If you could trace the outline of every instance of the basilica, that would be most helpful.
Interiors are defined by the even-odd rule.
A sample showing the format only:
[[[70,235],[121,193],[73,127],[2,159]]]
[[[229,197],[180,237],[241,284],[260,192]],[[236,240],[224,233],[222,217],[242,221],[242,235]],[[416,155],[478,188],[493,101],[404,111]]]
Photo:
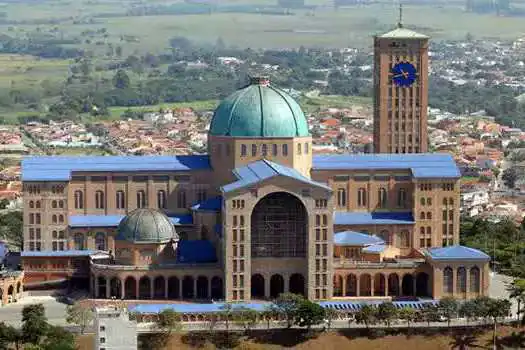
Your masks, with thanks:
[[[477,250],[459,245],[459,208],[460,174],[452,156],[444,153],[418,153],[427,149],[425,51],[428,39],[401,27],[376,38],[377,72],[374,123],[383,136],[377,138],[376,154],[315,155],[309,125],[298,103],[266,77],[253,77],[248,85],[223,100],[215,111],[209,127],[207,155],[164,156],[142,156],[26,157],[22,164],[24,215],[24,249],[22,253],[25,288],[63,282],[91,291],[92,297],[101,298],[212,301],[243,301],[272,299],[284,292],[300,293],[311,300],[358,299],[437,299],[447,296],[465,299],[488,294],[490,257]],[[389,66],[411,60],[418,72],[412,86],[399,86],[387,80]]]

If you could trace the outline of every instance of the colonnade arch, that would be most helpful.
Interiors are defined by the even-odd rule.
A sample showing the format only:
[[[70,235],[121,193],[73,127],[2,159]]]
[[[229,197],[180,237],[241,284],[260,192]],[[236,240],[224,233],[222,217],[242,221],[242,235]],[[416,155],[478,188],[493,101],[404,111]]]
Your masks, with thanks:
[[[224,299],[223,281],[222,277],[216,276],[209,277],[203,275],[199,275],[195,277],[187,275],[182,277],[157,275],[151,276],[146,275],[138,277],[130,276],[120,278],[116,276],[92,275],[94,297],[103,298],[136,299],[199,299]]]
[[[346,274],[335,273],[333,279],[334,297],[352,297],[375,296],[389,296],[393,297],[408,296],[430,296],[429,283],[429,276],[426,272],[400,274],[396,273],[391,273],[387,274],[382,272],[372,273],[366,273],[357,274],[353,273]]]
[[[294,273],[288,276],[284,276],[280,274],[264,275],[260,273],[256,273],[251,276],[251,295],[252,299],[260,299],[277,298],[281,293],[288,292],[306,296],[306,281],[304,275],[298,273]]]
[[[442,280],[443,296],[456,296],[460,298],[463,298],[470,294],[478,295],[482,289],[482,285],[481,270],[479,266],[466,267],[464,266],[458,266],[454,268],[450,266],[446,266],[443,270]]]

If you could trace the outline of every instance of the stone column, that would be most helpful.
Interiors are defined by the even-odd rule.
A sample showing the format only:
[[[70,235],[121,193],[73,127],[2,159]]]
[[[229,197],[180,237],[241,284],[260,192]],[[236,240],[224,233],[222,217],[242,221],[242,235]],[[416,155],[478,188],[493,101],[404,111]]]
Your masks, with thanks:
[[[106,294],[105,298],[108,299],[110,298],[111,291],[110,288],[111,283],[111,279],[108,280],[107,276],[106,279]]]
[[[371,296],[375,296],[374,290],[375,284],[375,276],[373,275],[369,275],[371,276],[370,279],[370,290],[371,288],[370,294]]]
[[[125,297],[125,281],[121,279],[119,279],[120,287],[121,300],[122,299],[126,298]]]
[[[344,297],[346,294],[346,276],[342,276],[342,296]]]
[[[164,287],[165,287],[164,296],[165,299],[168,299],[169,292],[167,291],[169,291],[168,287],[169,285],[168,280],[169,282],[169,277],[167,278],[165,278],[165,282]]]
[[[389,280],[388,275],[385,275],[385,287],[384,296],[389,296]]]
[[[356,275],[356,296],[360,296],[360,275]]]
[[[96,274],[94,277],[94,297],[97,298],[99,297],[99,284],[98,277]]]

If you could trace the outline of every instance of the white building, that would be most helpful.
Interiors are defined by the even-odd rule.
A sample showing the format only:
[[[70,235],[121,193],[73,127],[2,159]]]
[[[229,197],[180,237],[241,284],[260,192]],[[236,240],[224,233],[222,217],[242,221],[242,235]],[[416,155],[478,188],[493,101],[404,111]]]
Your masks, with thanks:
[[[476,216],[480,214],[486,208],[490,201],[490,197],[487,190],[474,190],[476,191],[462,192],[461,195],[461,204],[460,211],[464,214],[470,216]]]
[[[94,324],[96,337],[94,350],[136,350],[138,345],[137,342],[137,326],[136,322],[129,319],[129,315],[127,311],[124,307],[116,307],[101,308],[95,308],[95,320]]]

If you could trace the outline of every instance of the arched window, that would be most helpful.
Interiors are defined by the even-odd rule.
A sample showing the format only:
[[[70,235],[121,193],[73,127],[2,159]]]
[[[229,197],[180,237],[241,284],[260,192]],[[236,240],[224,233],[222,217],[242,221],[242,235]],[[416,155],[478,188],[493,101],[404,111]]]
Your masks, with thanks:
[[[421,235],[425,235],[425,228],[423,227],[420,228],[420,233]]]
[[[83,192],[79,190],[78,190],[74,192],[75,209],[83,209],[84,207],[84,203]]]
[[[427,197],[426,201],[426,205],[429,206],[433,205],[432,204],[432,199],[429,197]]]
[[[54,200],[52,202],[52,208],[55,209],[57,208],[57,202],[58,201]]]
[[[137,208],[145,208],[146,206],[146,198],[145,193],[143,190],[139,190],[136,194],[137,204]]]
[[[107,250],[106,243],[106,234],[102,232],[98,232],[95,236],[95,249],[104,251]]]
[[[431,235],[432,231],[432,230],[431,226],[428,226],[426,230],[427,235]]]
[[[278,154],[278,146],[277,144],[273,144],[272,147],[272,152],[273,156],[277,156]]]
[[[301,155],[302,153],[302,147],[301,143],[298,143],[297,146],[297,155]]]
[[[35,216],[35,220],[36,222],[34,223],[38,224],[41,224],[41,214],[39,213],[38,212]]]
[[[420,200],[420,203],[423,207],[425,204],[425,198],[422,197]]]
[[[261,147],[261,152],[263,157],[266,157],[268,154],[268,146],[267,144],[263,144]]]
[[[420,219],[423,220],[425,219],[425,212],[421,212],[420,215]]]
[[[448,201],[447,198],[443,198],[443,205],[446,205],[444,206],[448,205]]]
[[[339,188],[337,191],[337,205],[340,207],[346,207],[346,190],[343,188]]]
[[[76,233],[74,236],[74,245],[76,250],[84,250],[84,237],[82,233]]]
[[[117,209],[125,209],[126,207],[126,203],[125,192],[121,190],[120,190],[116,192],[116,205]]]
[[[58,203],[59,208],[63,209],[64,207],[64,202],[63,200],[59,200]]]
[[[58,222],[60,223],[64,223],[64,217],[61,213],[58,217]]]
[[[162,190],[159,190],[157,193],[157,205],[159,209],[165,209],[167,208],[166,191]]]
[[[52,223],[55,224],[57,223],[57,215],[52,215]]]
[[[457,293],[466,293],[467,289],[467,284],[466,277],[467,277],[466,273],[466,269],[463,267],[459,267],[457,270],[457,276],[456,289]]]
[[[247,154],[247,146],[244,144],[242,144],[241,147],[241,156],[246,156]]]
[[[404,230],[400,232],[400,248],[409,248],[410,246],[410,235],[408,231]]]
[[[454,204],[454,200],[451,196],[449,199],[449,205],[453,205]]]
[[[387,206],[388,199],[387,196],[387,192],[385,188],[380,188],[378,192],[379,206],[381,208],[386,208]]]
[[[38,199],[36,202],[36,207],[37,209],[41,208],[41,203]]]
[[[363,207],[367,205],[367,193],[365,188],[360,188],[358,191],[357,202],[358,200],[358,206]]]
[[[95,192],[95,208],[98,209],[104,209],[105,207],[105,196],[103,191],[99,190]]]
[[[180,208],[186,208],[186,194],[185,190],[179,190],[177,194],[177,207]]]
[[[287,144],[283,144],[282,147],[282,152],[283,156],[287,156],[288,154],[288,146]]]
[[[431,220],[432,218],[432,213],[431,212],[427,212],[427,215],[426,216],[428,220]]]
[[[251,154],[252,156],[256,156],[257,154],[257,146],[256,144],[252,144],[251,149],[252,147]]]
[[[480,291],[480,270],[477,266],[470,268],[470,282],[469,291],[472,293],[479,293]]]
[[[34,201],[29,201],[29,206],[30,208],[34,208]]]
[[[443,271],[443,292],[446,294],[452,294],[453,292],[453,271],[451,267],[446,267]]]
[[[406,190],[403,188],[402,188],[398,190],[398,201],[397,203],[398,207],[406,207]]]

